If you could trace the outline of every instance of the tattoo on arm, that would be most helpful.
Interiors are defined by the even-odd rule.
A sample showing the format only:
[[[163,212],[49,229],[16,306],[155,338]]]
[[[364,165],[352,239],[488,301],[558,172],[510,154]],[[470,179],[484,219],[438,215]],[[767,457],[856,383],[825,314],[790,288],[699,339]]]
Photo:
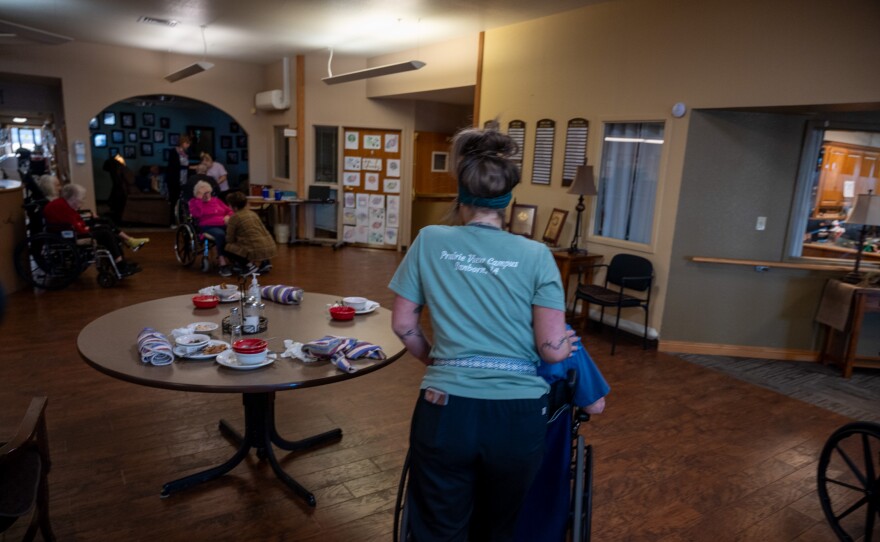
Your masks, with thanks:
[[[567,337],[563,337],[556,343],[552,343],[550,340],[546,341],[541,345],[541,349],[551,349],[557,351],[561,349],[567,342]]]
[[[422,305],[418,305],[420,306],[416,306],[413,311],[414,314],[420,314],[423,310],[424,306]]]
[[[402,341],[410,337],[423,337],[421,329],[417,328],[412,328],[401,334],[398,334],[398,336]]]

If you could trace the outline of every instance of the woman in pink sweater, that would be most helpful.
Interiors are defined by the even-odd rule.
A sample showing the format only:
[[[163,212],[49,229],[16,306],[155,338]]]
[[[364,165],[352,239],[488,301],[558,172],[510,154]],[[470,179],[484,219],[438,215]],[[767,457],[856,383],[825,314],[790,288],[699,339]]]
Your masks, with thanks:
[[[210,184],[204,181],[200,181],[194,186],[193,193],[194,197],[188,203],[191,216],[198,220],[200,230],[204,233],[209,234],[214,238],[218,254],[219,274],[224,277],[233,275],[224,252],[226,237],[226,224],[234,212],[221,200],[212,195],[212,188]]]

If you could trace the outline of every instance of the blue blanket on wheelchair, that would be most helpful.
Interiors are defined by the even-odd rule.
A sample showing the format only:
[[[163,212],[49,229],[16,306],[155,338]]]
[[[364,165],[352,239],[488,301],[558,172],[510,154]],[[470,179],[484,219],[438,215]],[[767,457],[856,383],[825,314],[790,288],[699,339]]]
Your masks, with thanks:
[[[561,362],[552,364],[540,363],[536,372],[551,384],[556,381],[565,379],[567,372],[571,369],[575,369],[577,373],[577,378],[573,401],[576,407],[586,407],[609,393],[610,387],[586,350],[579,339],[576,344],[579,348],[575,350],[572,356]]]

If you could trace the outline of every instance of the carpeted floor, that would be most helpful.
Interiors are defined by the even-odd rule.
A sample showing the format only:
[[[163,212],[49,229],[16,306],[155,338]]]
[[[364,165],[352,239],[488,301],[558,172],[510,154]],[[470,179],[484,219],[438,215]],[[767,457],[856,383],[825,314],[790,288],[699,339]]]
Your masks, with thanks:
[[[818,406],[860,421],[871,421],[880,423],[880,370],[866,369],[856,369],[850,379],[841,378],[839,369],[817,363],[780,361],[763,359],[687,354],[676,354],[682,359],[732,376],[736,378]]]

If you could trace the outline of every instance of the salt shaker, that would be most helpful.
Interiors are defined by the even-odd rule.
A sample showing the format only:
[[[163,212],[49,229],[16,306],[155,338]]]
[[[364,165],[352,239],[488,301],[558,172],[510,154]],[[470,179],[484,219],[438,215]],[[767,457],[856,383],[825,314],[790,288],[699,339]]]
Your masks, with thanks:
[[[243,328],[243,332],[247,334],[257,333],[259,331],[260,315],[261,309],[259,300],[251,296],[249,296],[244,304],[243,311],[244,323]]]

